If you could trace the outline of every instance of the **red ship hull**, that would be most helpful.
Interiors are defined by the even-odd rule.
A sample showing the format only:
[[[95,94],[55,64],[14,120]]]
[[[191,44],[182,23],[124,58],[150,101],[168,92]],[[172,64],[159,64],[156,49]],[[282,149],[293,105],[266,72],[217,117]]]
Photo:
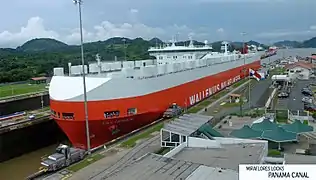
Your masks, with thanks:
[[[127,98],[99,101],[88,101],[88,110],[90,137],[91,148],[97,147],[116,138],[148,124],[156,120],[161,117],[164,111],[168,108],[170,104],[175,103],[183,107],[188,107],[193,105],[206,98],[211,96],[216,93],[245,77],[244,69],[249,69],[258,70],[261,66],[259,60],[250,64],[236,68],[200,79],[192,82],[187,83],[161,91],[145,95],[131,98]],[[84,107],[83,102],[77,102],[57,101],[51,99],[50,106],[54,113],[53,117],[75,147],[86,149],[86,139],[84,115]],[[105,111],[116,111],[116,110],[120,111],[120,116],[118,117],[107,119],[103,116]],[[57,113],[61,114],[64,112],[74,112],[74,119],[64,119]],[[133,115],[127,115],[127,109],[132,107],[137,108],[137,114]]]

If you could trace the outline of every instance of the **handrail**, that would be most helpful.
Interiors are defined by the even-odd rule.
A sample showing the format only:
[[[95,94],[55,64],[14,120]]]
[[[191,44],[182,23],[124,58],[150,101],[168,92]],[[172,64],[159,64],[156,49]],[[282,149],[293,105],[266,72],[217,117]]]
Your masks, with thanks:
[[[40,91],[28,93],[18,95],[14,96],[8,96],[0,98],[0,103],[1,103],[9,101],[13,101],[15,100],[27,98],[33,95],[39,95],[41,94],[46,95],[48,94],[48,90],[43,90],[45,91]]]

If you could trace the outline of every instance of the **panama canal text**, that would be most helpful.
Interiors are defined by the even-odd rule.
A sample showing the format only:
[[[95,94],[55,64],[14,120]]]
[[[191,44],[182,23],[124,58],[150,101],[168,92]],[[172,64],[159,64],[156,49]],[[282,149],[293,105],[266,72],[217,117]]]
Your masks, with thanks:
[[[277,179],[281,178],[288,179],[309,179],[309,176],[307,172],[286,172],[284,168],[284,166],[279,166],[275,165],[277,166],[247,166],[246,169],[248,171],[267,171],[268,173],[267,175],[269,179]]]

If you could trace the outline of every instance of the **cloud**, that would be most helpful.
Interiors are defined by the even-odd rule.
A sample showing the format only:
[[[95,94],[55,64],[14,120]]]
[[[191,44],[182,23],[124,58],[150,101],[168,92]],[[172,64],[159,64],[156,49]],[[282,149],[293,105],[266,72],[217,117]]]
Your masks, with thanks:
[[[133,13],[138,13],[138,10],[136,9],[131,9],[130,12]]]
[[[222,28],[220,28],[218,29],[217,30],[218,33],[223,33],[224,31],[224,29]]]
[[[165,27],[152,27],[142,23],[137,22],[133,23],[128,23],[116,24],[109,21],[104,21],[100,24],[94,26],[92,30],[83,29],[84,42],[88,42],[101,40],[105,40],[112,37],[123,37],[132,38],[141,37],[145,39],[150,39],[154,37],[158,37],[164,40],[171,39],[173,35],[178,33],[182,35],[178,39],[188,39],[189,34],[195,39],[207,38],[207,33],[198,30],[194,31],[186,25],[177,25],[177,24]],[[20,45],[29,40],[36,38],[53,38],[65,42],[69,44],[79,44],[80,40],[80,33],[79,28],[73,29],[64,30],[64,33],[58,32],[51,30],[46,29],[44,25],[44,20],[39,17],[31,17],[25,26],[21,28],[19,32],[10,32],[8,31],[0,32],[0,47],[15,47]]]
[[[316,25],[313,25],[311,26],[310,27],[311,30],[316,30]]]
[[[59,39],[59,35],[57,32],[45,29],[43,21],[44,20],[39,17],[33,17],[28,20],[28,21],[25,27],[21,27],[20,31],[18,32],[12,32],[6,31],[0,32],[0,46],[10,47],[20,45],[22,41],[23,42],[27,41],[34,38],[44,38],[44,37],[48,38],[52,38]]]

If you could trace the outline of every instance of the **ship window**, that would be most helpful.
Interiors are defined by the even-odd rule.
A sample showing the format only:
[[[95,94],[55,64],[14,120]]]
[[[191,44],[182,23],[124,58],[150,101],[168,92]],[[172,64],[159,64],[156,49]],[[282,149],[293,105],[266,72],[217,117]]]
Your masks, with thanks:
[[[127,112],[128,115],[132,115],[137,114],[137,108],[129,108]]]
[[[65,119],[74,119],[74,113],[62,113],[62,117]]]
[[[108,112],[104,112],[104,117],[107,118],[119,117],[120,113],[119,111],[106,111]]]
[[[58,118],[60,118],[60,112],[58,112]]]

